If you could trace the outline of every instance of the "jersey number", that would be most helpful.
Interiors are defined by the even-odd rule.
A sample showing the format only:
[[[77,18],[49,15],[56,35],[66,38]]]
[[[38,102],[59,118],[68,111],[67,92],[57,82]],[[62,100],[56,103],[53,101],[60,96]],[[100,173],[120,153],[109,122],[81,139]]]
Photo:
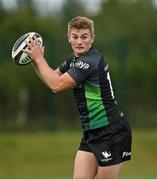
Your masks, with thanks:
[[[108,71],[107,73],[107,78],[109,82],[111,93],[112,98],[114,98],[114,94],[112,85],[110,75]]]

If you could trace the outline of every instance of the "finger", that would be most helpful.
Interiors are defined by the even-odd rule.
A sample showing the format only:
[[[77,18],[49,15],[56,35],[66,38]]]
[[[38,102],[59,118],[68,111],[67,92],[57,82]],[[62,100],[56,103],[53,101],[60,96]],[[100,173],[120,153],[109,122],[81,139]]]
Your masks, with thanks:
[[[40,45],[41,44],[38,38],[35,36],[34,39],[34,44],[36,45]]]
[[[29,49],[30,49],[32,45],[32,41],[30,37],[25,41]]]
[[[26,39],[26,43],[30,50],[35,44],[35,42],[32,37],[29,36],[28,39],[27,41]]]
[[[30,35],[29,37],[28,40],[29,38],[29,43],[33,43],[34,41],[34,40]]]
[[[34,41],[34,45],[38,45],[39,43],[37,38],[35,36]]]
[[[26,53],[30,55],[31,53],[30,49],[28,48],[24,49],[21,50],[21,51]]]
[[[32,37],[29,36],[27,40],[26,41],[27,47],[29,51],[31,50],[35,44],[34,39],[33,41]],[[26,49],[26,51],[27,51],[27,50]],[[31,52],[29,52],[29,53],[30,53]]]
[[[28,54],[29,52],[29,50],[27,49],[23,49],[20,51],[24,52]]]

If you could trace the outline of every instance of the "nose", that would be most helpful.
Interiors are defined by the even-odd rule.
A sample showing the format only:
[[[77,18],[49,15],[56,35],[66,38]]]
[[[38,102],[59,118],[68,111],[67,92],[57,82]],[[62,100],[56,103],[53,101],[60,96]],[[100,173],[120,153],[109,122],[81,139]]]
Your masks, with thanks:
[[[78,37],[77,42],[78,45],[82,44],[82,42],[81,38],[79,38]]]

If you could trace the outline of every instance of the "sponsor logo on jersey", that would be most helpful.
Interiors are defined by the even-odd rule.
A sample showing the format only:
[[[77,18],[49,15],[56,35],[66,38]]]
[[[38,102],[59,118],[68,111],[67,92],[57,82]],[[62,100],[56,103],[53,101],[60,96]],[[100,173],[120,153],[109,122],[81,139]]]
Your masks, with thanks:
[[[108,151],[103,151],[105,152],[101,152],[101,153],[103,157],[104,158],[100,160],[103,162],[107,162],[112,160],[112,156],[110,152]]]
[[[75,67],[82,69],[86,69],[85,70],[89,68],[89,64],[85,63],[81,61],[78,61],[75,63]]]
[[[75,65],[74,61],[73,63],[72,61],[70,64],[70,67],[74,67]]]
[[[77,62],[72,62],[70,63],[70,67],[75,67],[81,69],[87,70],[89,68],[89,64],[85,63],[81,61],[75,61]]]

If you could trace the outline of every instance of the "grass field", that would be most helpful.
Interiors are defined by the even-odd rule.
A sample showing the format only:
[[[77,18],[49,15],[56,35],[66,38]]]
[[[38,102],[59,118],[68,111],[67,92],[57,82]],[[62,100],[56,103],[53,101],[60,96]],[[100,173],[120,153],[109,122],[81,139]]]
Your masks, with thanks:
[[[78,144],[80,143],[81,132],[64,132],[60,132],[50,133],[0,133],[0,178],[58,178],[72,178],[73,167],[73,163]],[[133,135],[133,156],[132,161],[126,162],[120,174],[120,178],[157,178],[157,131],[153,130],[134,130]]]

